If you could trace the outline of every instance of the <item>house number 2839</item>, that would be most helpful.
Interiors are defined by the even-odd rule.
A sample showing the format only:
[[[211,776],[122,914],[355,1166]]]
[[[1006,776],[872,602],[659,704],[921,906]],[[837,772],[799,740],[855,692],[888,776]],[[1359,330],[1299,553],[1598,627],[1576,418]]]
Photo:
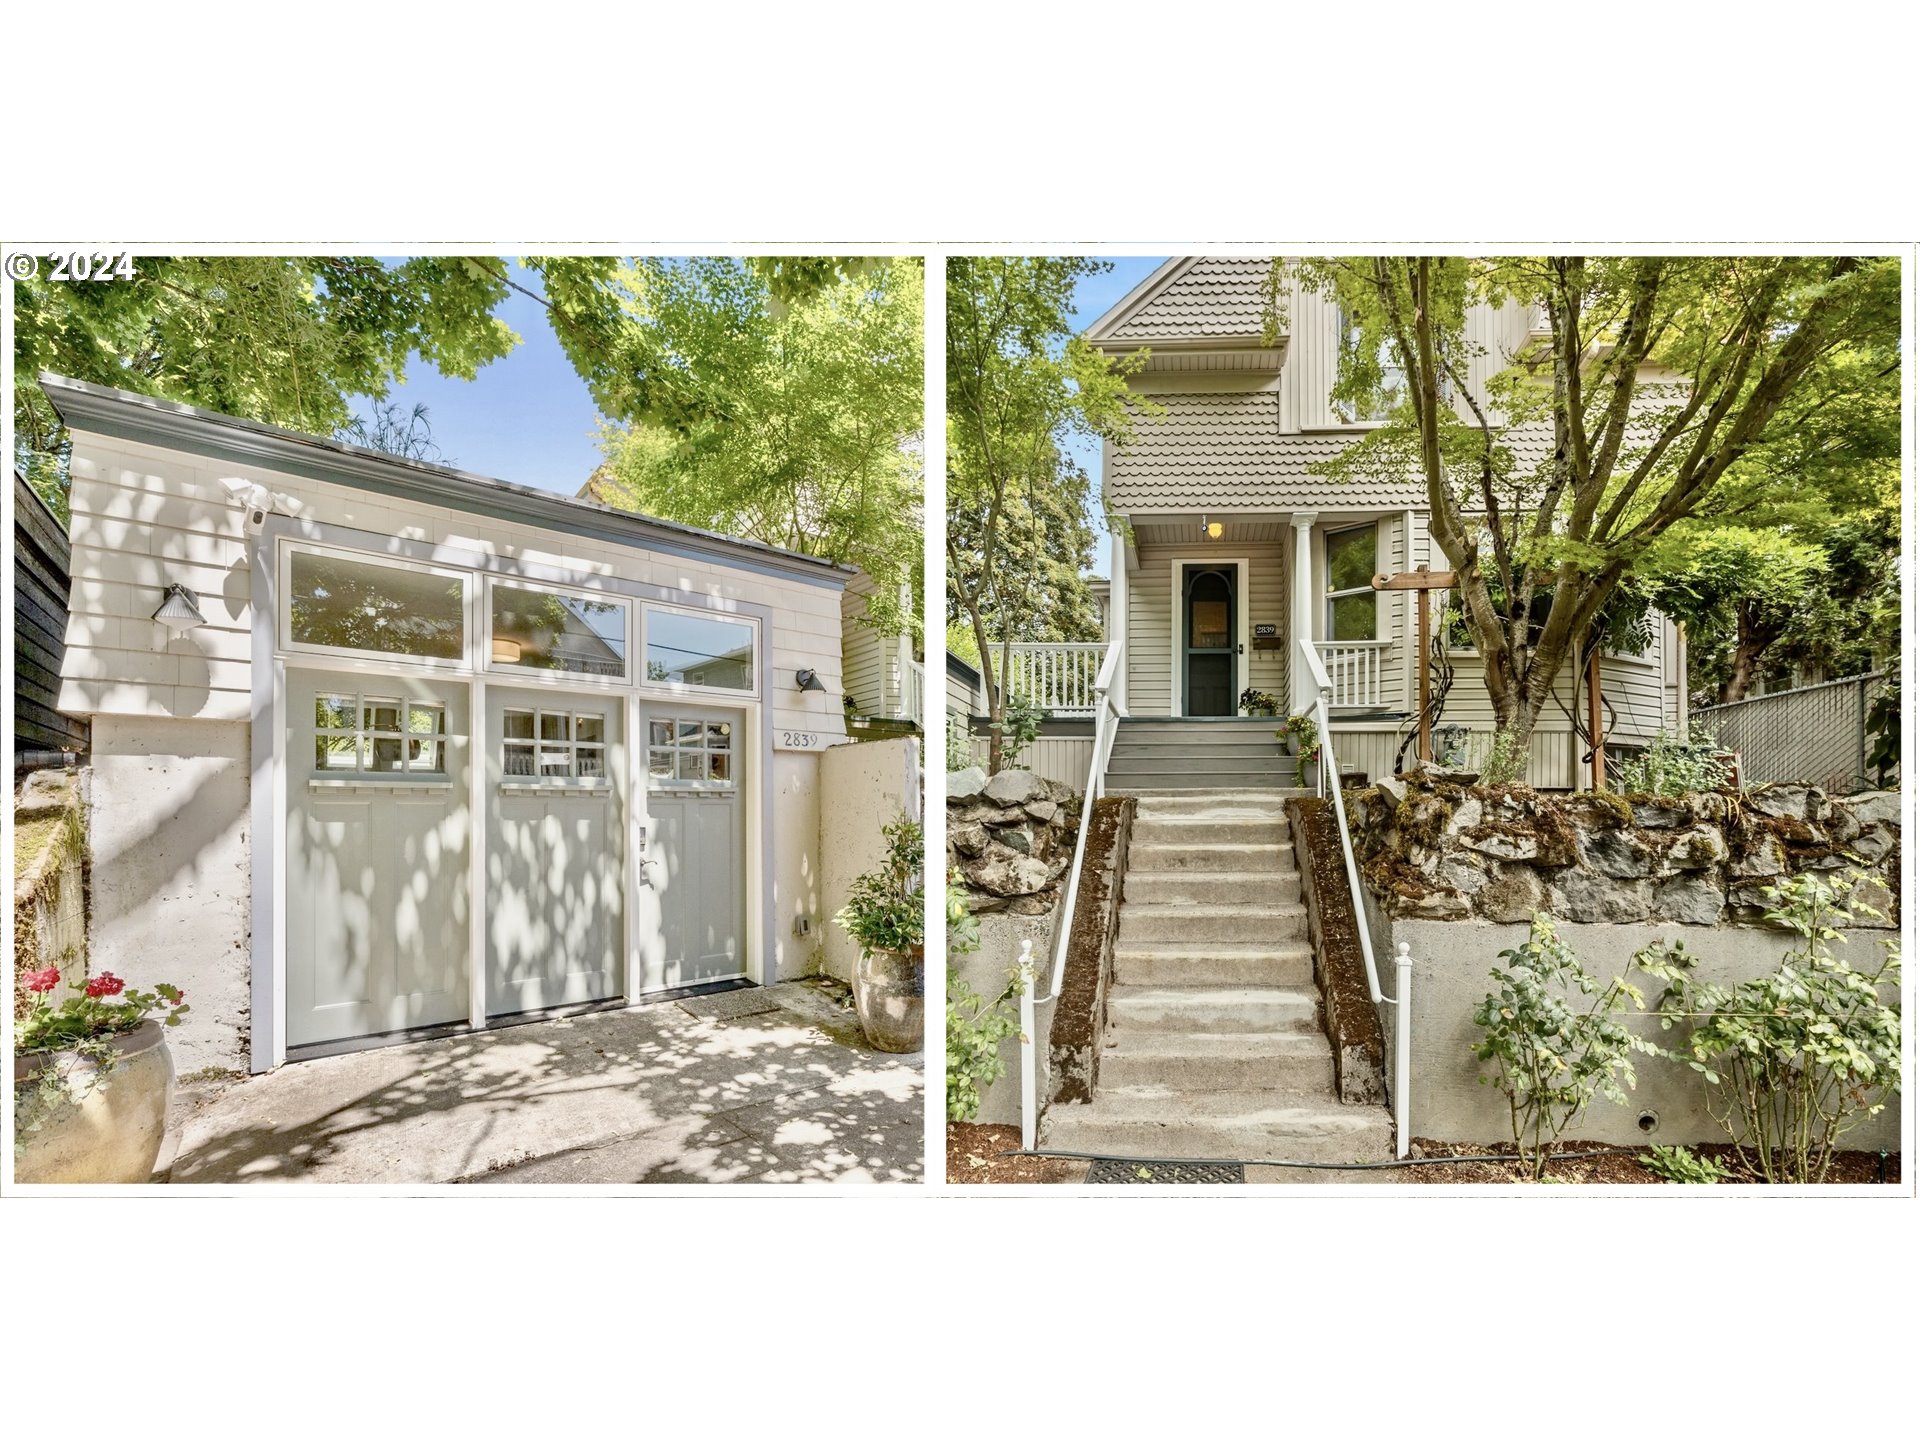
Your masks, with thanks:
[[[816,732],[784,731],[780,732],[780,748],[793,750],[821,748],[821,736]]]

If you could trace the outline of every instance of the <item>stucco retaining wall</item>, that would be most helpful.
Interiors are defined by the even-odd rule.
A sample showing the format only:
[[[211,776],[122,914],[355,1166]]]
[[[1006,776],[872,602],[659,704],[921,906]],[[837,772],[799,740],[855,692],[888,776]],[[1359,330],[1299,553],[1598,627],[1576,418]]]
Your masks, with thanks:
[[[820,972],[849,983],[861,948],[832,918],[846,902],[857,878],[881,865],[887,848],[882,828],[905,813],[920,819],[918,741],[905,738],[832,747],[819,757],[819,789],[829,802],[820,807],[819,849],[822,901],[818,953]]]
[[[1038,915],[991,914],[980,917],[981,941],[979,949],[966,955],[949,955],[948,972],[967,981],[974,991],[989,999],[1001,992],[1008,980],[1007,970],[1018,961],[1022,941],[1032,939],[1037,989],[1044,989],[1049,982],[1057,931],[1055,912]],[[1006,1067],[1000,1079],[984,1088],[982,1106],[975,1122],[1019,1125],[1021,1117],[1020,1044],[1017,1036],[1001,1041],[1000,1054]],[[1046,1096],[1051,1082],[1050,1047],[1045,1041],[1051,1032],[1056,1002],[1050,1001],[1036,1007],[1036,1042],[1032,1052],[1037,1096]],[[1017,1019],[1019,1005],[1016,997],[1008,1002]]]
[[[249,725],[238,723],[99,715],[94,722],[89,821],[92,883],[91,968],[111,971],[142,990],[167,981],[183,989],[192,1011],[167,1036],[179,1074],[209,1067],[245,1071],[250,1030],[250,946]]]
[[[1488,973],[1499,966],[1498,954],[1526,940],[1529,926],[1478,921],[1438,921],[1397,918],[1377,941],[1384,957],[1402,940],[1410,945],[1413,964],[1411,1129],[1414,1136],[1431,1140],[1491,1143],[1512,1141],[1506,1101],[1493,1086],[1478,1083],[1483,1069],[1470,1052],[1480,1035],[1471,1014],[1495,983]],[[1750,927],[1679,927],[1669,924],[1561,924],[1556,928],[1589,972],[1603,981],[1627,971],[1633,955],[1650,943],[1679,939],[1698,957],[1701,980],[1729,984],[1771,972],[1798,937]],[[1617,1144],[1690,1144],[1724,1141],[1727,1137],[1706,1111],[1703,1082],[1692,1071],[1658,1056],[1635,1055],[1638,1082],[1625,1106],[1598,1099],[1563,1138]],[[1847,1149],[1899,1149],[1899,1102],[1897,1096],[1884,1113],[1842,1142]],[[1875,968],[1892,933],[1883,929],[1856,929],[1835,951],[1853,966]],[[1625,1021],[1652,1040],[1675,1047],[1679,1032],[1663,1032],[1649,1013]],[[1652,1005],[1663,983],[1637,971],[1629,977]],[[1657,1116],[1656,1128],[1647,1133],[1637,1122],[1645,1110]]]

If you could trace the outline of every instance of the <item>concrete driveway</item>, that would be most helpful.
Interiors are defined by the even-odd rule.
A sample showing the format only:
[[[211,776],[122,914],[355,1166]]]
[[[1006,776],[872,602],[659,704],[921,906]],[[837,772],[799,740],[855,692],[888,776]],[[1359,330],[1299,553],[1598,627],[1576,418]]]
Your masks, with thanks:
[[[181,1088],[156,1178],[182,1185],[285,1181],[341,1183],[697,1183],[760,1182],[920,1183],[923,1172],[922,1057],[884,1055],[866,1047],[854,1015],[820,986],[801,981],[313,1060],[222,1085]]]

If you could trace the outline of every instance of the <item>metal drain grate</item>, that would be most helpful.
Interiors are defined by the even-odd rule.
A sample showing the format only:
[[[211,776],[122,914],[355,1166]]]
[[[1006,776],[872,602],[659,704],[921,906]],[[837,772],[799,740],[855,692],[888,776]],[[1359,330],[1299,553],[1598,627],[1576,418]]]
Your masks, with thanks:
[[[1244,1165],[1227,1163],[1197,1163],[1121,1160],[1100,1160],[1092,1163],[1086,1183],[1122,1184],[1245,1184]]]

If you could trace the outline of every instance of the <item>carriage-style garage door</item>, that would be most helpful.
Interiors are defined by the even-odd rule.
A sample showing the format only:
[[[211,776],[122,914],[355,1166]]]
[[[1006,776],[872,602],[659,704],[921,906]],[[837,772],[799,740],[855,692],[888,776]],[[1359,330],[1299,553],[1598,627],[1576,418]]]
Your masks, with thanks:
[[[742,831],[740,777],[742,728],[736,715],[722,711],[649,708],[647,712],[648,839],[642,851],[643,879],[651,903],[642,909],[642,990],[652,990],[739,977],[745,974]]]
[[[489,687],[487,704],[489,747],[487,786],[487,1013],[501,1016],[617,997],[623,989],[626,914],[622,825],[627,764],[622,732],[623,700],[610,694],[580,695]]]
[[[467,688],[419,679],[293,670],[288,673],[287,882],[287,1040],[294,1047],[466,1019],[469,1009],[467,966],[469,907]]]

